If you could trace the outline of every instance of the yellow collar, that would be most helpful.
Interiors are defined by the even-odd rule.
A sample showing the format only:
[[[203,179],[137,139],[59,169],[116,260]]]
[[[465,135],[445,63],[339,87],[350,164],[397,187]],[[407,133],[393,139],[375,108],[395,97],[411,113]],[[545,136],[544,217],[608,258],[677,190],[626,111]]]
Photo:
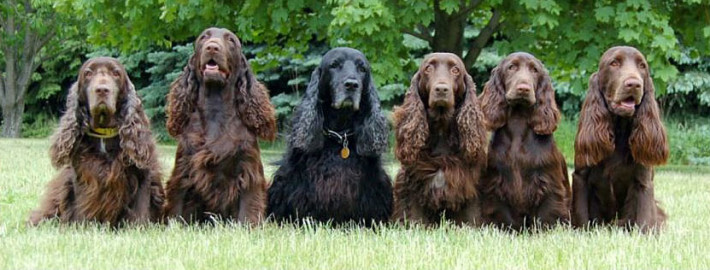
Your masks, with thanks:
[[[87,129],[85,133],[89,136],[97,138],[105,139],[110,138],[116,137],[118,134],[118,128],[89,128],[91,129]]]

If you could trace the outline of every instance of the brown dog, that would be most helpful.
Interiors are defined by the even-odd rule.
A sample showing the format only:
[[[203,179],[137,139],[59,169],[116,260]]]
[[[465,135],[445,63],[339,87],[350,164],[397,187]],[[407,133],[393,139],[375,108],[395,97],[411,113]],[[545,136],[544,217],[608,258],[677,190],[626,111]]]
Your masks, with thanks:
[[[542,63],[531,54],[518,52],[509,55],[493,70],[481,96],[482,107],[486,120],[487,126],[493,133],[488,152],[488,168],[481,183],[481,190],[483,197],[483,215],[486,222],[502,227],[518,230],[537,225],[547,227],[558,222],[569,223],[569,200],[571,193],[565,160],[555,143],[553,133],[557,126],[560,116],[555,100],[550,78]]]
[[[265,87],[257,82],[242,51],[239,39],[227,29],[209,28],[201,33],[195,43],[195,51],[181,75],[173,82],[168,98],[168,113],[167,130],[179,141],[174,169],[166,187],[167,196],[166,215],[192,221],[205,222],[215,218],[234,219],[239,222],[255,224],[263,219],[266,200],[266,185],[257,137],[273,140],[276,134],[275,112]]]
[[[475,85],[466,71],[464,64],[458,56],[448,53],[434,53],[427,56],[412,79],[411,84],[403,105],[396,108],[394,113],[396,142],[395,155],[402,165],[395,182],[395,194],[394,220],[428,224],[437,223],[444,217],[458,224],[480,224],[480,206],[476,186],[486,162],[485,145],[485,129],[483,125],[483,118],[475,92]]]
[[[633,47],[613,47],[606,51],[601,58],[598,71],[591,76],[589,83],[589,89],[581,112],[575,144],[575,171],[573,177],[573,224],[578,227],[599,223],[609,223],[618,218],[616,223],[623,226],[638,226],[643,231],[649,231],[660,227],[667,217],[655,200],[653,184],[653,166],[665,163],[669,155],[669,149],[665,129],[661,121],[658,105],[655,99],[655,92],[647,62],[643,54]]]
[[[142,223],[157,220],[160,216],[163,200],[160,169],[148,119],[144,113],[141,103],[123,66],[116,59],[105,57],[89,59],[80,69],[78,79],[69,91],[66,104],[66,110],[53,137],[50,152],[52,164],[61,171],[48,185],[45,196],[39,208],[32,213],[29,223],[35,225],[45,219],[56,217],[62,222],[75,221],[95,221],[115,226],[128,222]]]

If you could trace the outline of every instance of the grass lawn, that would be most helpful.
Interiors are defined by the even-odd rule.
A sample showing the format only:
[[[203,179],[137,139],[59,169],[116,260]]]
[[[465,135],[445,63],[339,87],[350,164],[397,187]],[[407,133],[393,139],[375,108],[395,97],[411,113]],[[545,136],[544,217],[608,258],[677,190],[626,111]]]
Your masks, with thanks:
[[[30,210],[37,206],[45,185],[55,173],[48,159],[48,139],[0,140],[0,269],[279,269],[355,269],[366,268],[387,269],[396,268],[419,269],[678,269],[710,269],[710,168],[671,166],[656,170],[656,194],[669,216],[667,227],[661,234],[651,236],[609,228],[579,231],[561,227],[541,234],[512,234],[489,228],[474,229],[446,226],[436,229],[406,228],[387,226],[378,230],[358,229],[333,229],[318,226],[299,229],[268,224],[253,229],[233,224],[202,227],[195,227],[173,224],[165,226],[133,227],[115,231],[98,225],[71,226],[46,223],[37,228],[27,228],[24,223]],[[160,146],[166,178],[172,166],[175,146]],[[265,150],[263,159],[268,162],[279,158],[280,152]],[[396,163],[388,162],[388,172],[394,174],[397,168]],[[275,168],[267,164],[266,173],[269,179]]]

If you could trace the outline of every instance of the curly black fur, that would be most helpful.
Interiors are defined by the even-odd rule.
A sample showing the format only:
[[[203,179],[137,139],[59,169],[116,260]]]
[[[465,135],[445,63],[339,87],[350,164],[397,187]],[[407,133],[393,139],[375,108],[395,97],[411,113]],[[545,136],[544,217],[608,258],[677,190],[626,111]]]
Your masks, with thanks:
[[[380,156],[388,147],[388,128],[386,120],[381,112],[378,95],[371,79],[369,64],[362,52],[349,48],[336,48],[325,54],[320,65],[313,73],[305,96],[294,114],[288,149],[268,191],[267,214],[279,221],[289,221],[310,218],[319,221],[331,221],[335,224],[353,221],[367,225],[387,220],[392,212],[392,188],[390,179],[383,169]],[[348,148],[353,150],[348,158],[341,158],[342,143],[333,137],[324,135],[325,129],[354,135],[348,139]]]

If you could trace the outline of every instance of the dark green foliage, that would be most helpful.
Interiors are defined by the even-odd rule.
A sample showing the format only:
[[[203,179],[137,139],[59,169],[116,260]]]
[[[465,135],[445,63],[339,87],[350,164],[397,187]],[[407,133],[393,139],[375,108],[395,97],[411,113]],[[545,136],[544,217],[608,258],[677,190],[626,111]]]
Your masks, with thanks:
[[[75,35],[62,35],[62,42],[51,42],[45,53],[56,52],[42,61],[34,74],[25,99],[26,106],[22,131],[25,136],[40,137],[50,134],[63,109],[65,92],[74,81],[79,65],[89,57],[104,55],[119,57],[125,65],[140,95],[157,137],[160,141],[171,140],[165,131],[165,98],[170,84],[182,70],[194,47],[189,43],[205,27],[214,25],[231,29],[241,38],[246,54],[258,79],[267,85],[277,111],[280,133],[288,131],[290,114],[299,102],[313,71],[318,65],[323,53],[334,46],[351,46],[362,50],[372,64],[375,81],[385,112],[399,104],[422,57],[432,51],[432,43],[425,38],[433,36],[434,9],[435,1],[448,14],[460,12],[464,2],[453,0],[425,1],[357,1],[335,0],[325,2],[308,0],[286,1],[152,1],[146,0],[122,1],[62,0],[51,5],[56,10],[82,22],[81,32],[72,24],[63,24],[64,31]],[[710,25],[710,2],[697,0],[571,1],[517,1],[483,0],[470,14],[464,27],[462,43],[465,51],[474,46],[474,41],[488,23],[494,9],[503,11],[500,26],[469,68],[479,92],[502,57],[513,51],[529,51],[542,60],[552,76],[558,104],[566,117],[556,133],[556,139],[566,157],[572,157],[576,118],[587,89],[588,78],[597,68],[599,56],[611,45],[630,45],[639,47],[647,56],[656,86],[657,97],[666,117],[672,149],[671,162],[685,164],[707,164],[709,130],[710,101]],[[4,54],[0,51],[0,65],[4,63]]]
[[[671,153],[669,163],[670,164],[710,165],[710,122],[707,118],[687,117],[680,119],[674,118],[671,120],[665,121],[668,132]]]
[[[147,63],[150,67],[146,71],[149,75],[148,80],[149,84],[144,87],[138,89],[138,94],[142,97],[144,107],[147,115],[151,120],[151,124],[153,128],[154,134],[159,141],[167,141],[170,137],[165,128],[166,117],[165,110],[165,100],[170,88],[170,84],[180,75],[194,49],[192,44],[174,46],[171,51],[160,51],[152,52],[147,55]]]
[[[264,83],[270,91],[271,101],[275,107],[281,133],[284,134],[285,128],[289,123],[290,116],[293,110],[300,102],[302,94],[304,93],[310,80],[313,70],[318,67],[322,56],[327,50],[327,46],[317,44],[310,47],[309,50],[302,55],[295,53],[288,55],[274,55],[270,54],[264,55],[260,54],[267,46],[245,46],[243,50],[255,70],[262,70],[256,73],[257,79]]]
[[[67,91],[74,82],[77,76],[76,72],[83,62],[83,55],[89,51],[88,46],[80,41],[76,40],[69,40],[62,44],[62,53],[46,59],[33,74],[30,86],[28,88],[25,100],[25,113],[23,117],[22,133],[23,137],[35,138],[46,137],[50,135],[57,123],[58,117],[65,111],[64,104],[65,98]]]
[[[678,62],[677,66],[681,72],[679,76],[672,82],[668,86],[666,95],[660,99],[661,104],[664,108],[667,115],[693,114],[696,115],[708,115],[710,112],[710,56],[702,57],[690,50],[686,48]]]

